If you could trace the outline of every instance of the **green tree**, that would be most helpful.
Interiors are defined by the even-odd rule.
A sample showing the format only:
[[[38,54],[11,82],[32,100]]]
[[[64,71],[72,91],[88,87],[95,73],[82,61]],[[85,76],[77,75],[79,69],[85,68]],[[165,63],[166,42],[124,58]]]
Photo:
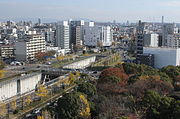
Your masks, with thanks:
[[[138,70],[138,66],[136,64],[132,63],[123,63],[122,66],[123,64],[124,71],[128,74],[137,74],[138,73],[137,68]]]
[[[147,91],[145,94],[145,95],[142,102],[143,103],[143,107],[147,110],[146,114],[146,118],[149,119],[178,119],[180,116],[180,105],[179,101],[177,101],[174,99],[166,96],[162,96],[157,93],[158,92],[152,91]]]
[[[81,93],[75,92],[73,93],[66,94],[61,98],[59,99],[57,103],[59,105],[56,107],[56,111],[60,119],[82,119],[86,114],[86,117],[90,116],[89,114],[90,110],[88,102]]]
[[[90,98],[96,95],[96,88],[93,84],[86,82],[88,83],[82,83],[78,85],[77,91],[80,92],[81,92],[87,95],[88,97],[89,98]]]
[[[69,74],[69,79],[70,83],[73,83],[76,79],[75,75],[71,72]]]
[[[169,65],[169,66],[162,68],[162,70],[161,71],[166,73],[170,78],[175,79],[180,73],[179,74],[180,70],[178,67]]]
[[[5,63],[2,61],[0,61],[0,70],[1,70],[5,67]]]

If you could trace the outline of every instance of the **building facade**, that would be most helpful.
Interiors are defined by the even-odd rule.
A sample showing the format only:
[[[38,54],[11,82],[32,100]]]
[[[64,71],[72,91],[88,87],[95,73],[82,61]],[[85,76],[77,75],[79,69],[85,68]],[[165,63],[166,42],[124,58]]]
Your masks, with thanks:
[[[21,39],[18,40],[15,44],[15,51],[16,59],[20,61],[31,61],[35,60],[35,54],[39,52],[45,52],[45,37],[42,35],[36,34],[32,34],[34,35],[26,35]]]
[[[70,41],[70,37],[69,26],[68,21],[64,21],[60,23],[58,23],[56,30],[56,46],[62,48],[60,49],[65,49],[67,53],[68,52],[69,52],[70,45],[69,47]]]
[[[34,73],[30,74],[26,74],[26,75],[11,79],[3,81],[0,82],[0,101],[8,100],[9,99],[15,96],[21,95],[29,92],[35,89],[38,84],[39,83],[40,83],[42,75],[41,73]]]
[[[102,47],[110,46],[112,45],[112,41],[113,37],[112,36],[112,32],[110,26],[94,26],[93,23],[89,23],[89,26],[85,26],[84,31],[84,43],[86,46],[95,47],[97,46]]]
[[[147,47],[158,47],[158,42],[159,44],[158,40],[159,42],[159,35],[155,33],[148,33],[150,34],[145,34],[144,37],[144,46]]]
[[[180,48],[180,33],[175,33],[177,34],[173,34],[169,35],[171,34],[167,35],[167,47],[176,48]]]
[[[15,49],[14,44],[3,44],[5,45],[0,45],[0,56],[3,58],[11,58],[15,56]]]
[[[176,24],[172,23],[165,23],[167,24],[163,24],[162,31],[162,46],[168,46],[168,36],[171,35],[177,34],[179,32],[177,26],[176,28]]]
[[[144,47],[143,52],[146,54],[153,54],[154,56],[154,67],[156,68],[160,68],[170,65],[176,66],[180,66],[180,49],[178,48],[179,49],[173,48],[156,48]]]
[[[71,48],[75,47],[79,47],[83,45],[84,37],[84,29],[83,29],[85,24],[86,23],[82,20],[78,21],[70,21],[70,37],[71,35],[70,40],[70,44]]]

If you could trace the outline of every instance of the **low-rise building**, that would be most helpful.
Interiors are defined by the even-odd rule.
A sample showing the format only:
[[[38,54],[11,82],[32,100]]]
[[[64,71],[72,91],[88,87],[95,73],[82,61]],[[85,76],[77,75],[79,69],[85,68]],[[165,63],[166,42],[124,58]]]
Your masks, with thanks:
[[[55,57],[58,56],[64,56],[65,54],[65,49],[60,49],[62,48],[56,47],[46,46],[46,52],[51,51],[55,51],[56,52]]]
[[[0,45],[0,56],[3,58],[11,58],[15,56],[14,54],[15,48],[14,49],[14,44],[2,44],[4,45]]]
[[[157,48],[153,47],[155,48],[149,47],[144,47],[143,49],[143,53],[153,54],[154,56],[154,67],[156,68],[160,68],[170,65],[176,66],[180,66],[180,48],[176,49],[178,48],[163,48],[159,47]]]
[[[30,73],[32,74],[28,74],[17,77],[11,78],[13,79],[9,79],[3,80],[3,78],[0,82],[0,101],[4,101],[9,99],[15,96],[21,95],[29,92],[33,90],[35,90],[35,89],[40,82],[41,80],[42,74],[40,73]]]

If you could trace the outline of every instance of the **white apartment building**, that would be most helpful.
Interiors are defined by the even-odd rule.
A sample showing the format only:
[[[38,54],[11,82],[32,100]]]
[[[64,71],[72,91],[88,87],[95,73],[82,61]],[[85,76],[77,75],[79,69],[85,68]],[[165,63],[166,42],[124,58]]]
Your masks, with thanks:
[[[90,22],[89,25],[84,27],[84,44],[87,46],[99,46],[97,45],[104,46],[111,46],[112,44],[112,32],[110,27],[108,26],[94,26],[93,22]]]
[[[159,37],[158,39],[159,35],[155,33],[150,33],[148,34],[144,34],[144,46],[147,47],[158,47],[158,43]]]
[[[15,51],[16,59],[20,61],[33,61],[35,58],[35,54],[39,52],[45,52],[45,37],[42,35],[38,34],[35,34],[31,35],[26,35],[21,39],[18,40],[15,44]]]
[[[162,48],[158,47],[158,48],[153,47],[155,48],[149,47],[144,47],[143,49],[143,53],[148,54],[153,54],[154,56],[154,67],[156,68],[160,68],[170,65],[176,66],[180,66],[180,49],[178,48],[179,49],[173,48]]]
[[[59,23],[58,23],[56,31],[56,46],[62,48],[60,49],[65,49],[66,51],[66,53],[70,51],[70,50],[69,47],[70,49],[69,43],[70,45],[70,38],[69,34],[70,36],[69,27],[68,21],[64,21]]]

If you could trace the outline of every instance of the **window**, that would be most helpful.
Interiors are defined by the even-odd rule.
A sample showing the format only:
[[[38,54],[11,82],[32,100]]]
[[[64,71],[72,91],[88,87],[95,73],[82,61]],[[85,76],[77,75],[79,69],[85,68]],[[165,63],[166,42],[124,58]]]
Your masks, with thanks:
[[[17,93],[20,93],[21,91],[21,89],[20,80],[17,80]]]

